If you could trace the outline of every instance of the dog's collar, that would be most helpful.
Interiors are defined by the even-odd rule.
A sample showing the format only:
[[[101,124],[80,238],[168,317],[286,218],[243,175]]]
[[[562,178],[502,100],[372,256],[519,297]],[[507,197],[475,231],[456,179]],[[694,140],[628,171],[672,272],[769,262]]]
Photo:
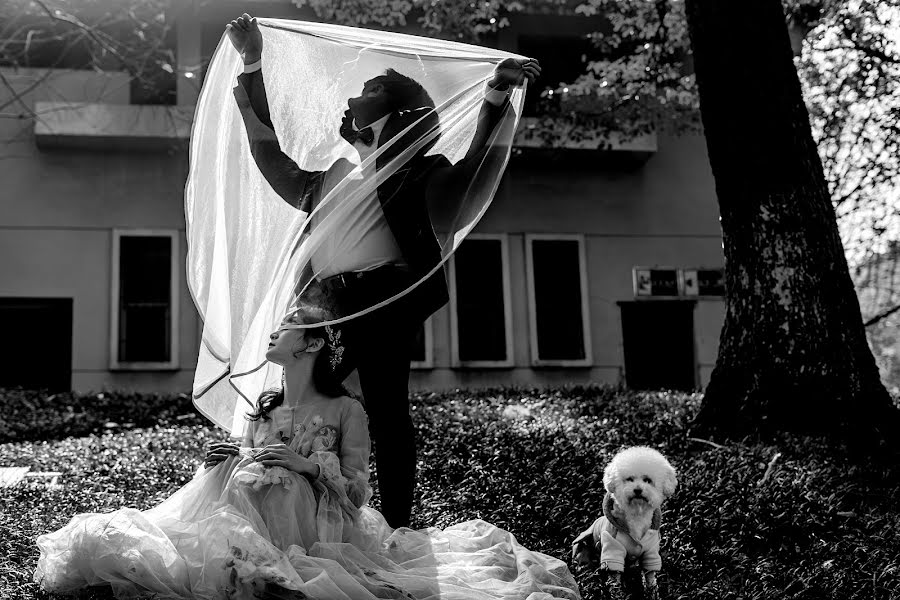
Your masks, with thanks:
[[[614,514],[614,500],[612,495],[608,491],[604,497],[603,506],[603,514],[607,519],[616,529],[626,533],[630,531],[627,523]],[[651,521],[650,530],[659,530],[661,526],[661,510],[657,507],[653,513]]]

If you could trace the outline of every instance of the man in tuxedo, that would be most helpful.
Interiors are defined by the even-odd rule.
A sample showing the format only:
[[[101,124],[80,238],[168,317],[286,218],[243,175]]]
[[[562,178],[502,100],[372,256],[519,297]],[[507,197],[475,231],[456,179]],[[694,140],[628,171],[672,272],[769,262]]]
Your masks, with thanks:
[[[418,150],[354,209],[354,217],[325,238],[315,253],[298,286],[317,296],[339,315],[351,315],[393,296],[429,274],[441,262],[441,250],[428,213],[427,199],[432,191],[465,190],[465,181],[473,175],[489,147],[488,141],[497,127],[511,126],[508,108],[509,87],[532,81],[541,73],[536,60],[507,59],[498,65],[488,85],[474,137],[465,158],[454,165],[443,155],[425,156],[436,139]],[[339,326],[345,352],[339,368],[343,377],[356,368],[372,433],[383,515],[392,527],[409,526],[416,472],[415,431],[409,414],[408,385],[413,340],[424,319],[448,302],[449,296],[443,269],[439,269],[403,298]],[[229,38],[246,65],[233,91],[246,127],[252,156],[269,184],[290,205],[307,212],[355,166],[342,158],[324,172],[304,171],[282,151],[272,125],[261,68],[263,42],[256,20],[246,13],[226,26]],[[417,82],[390,69],[366,82],[359,97],[351,98],[340,127],[341,136],[356,148],[362,161],[415,122],[413,128],[376,158],[375,165],[363,171],[363,178],[371,177],[426,133],[440,131],[433,101]],[[313,216],[312,231],[322,216]]]

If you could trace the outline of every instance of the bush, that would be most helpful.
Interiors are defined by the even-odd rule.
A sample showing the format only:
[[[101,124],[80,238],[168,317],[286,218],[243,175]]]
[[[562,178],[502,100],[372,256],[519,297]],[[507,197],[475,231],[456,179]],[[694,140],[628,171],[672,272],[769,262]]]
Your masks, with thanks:
[[[900,597],[900,466],[850,458],[841,447],[820,439],[786,436],[766,441],[747,440],[722,446],[690,437],[688,426],[700,403],[700,395],[629,392],[597,385],[550,390],[502,389],[413,394],[410,405],[418,433],[419,467],[413,527],[444,526],[478,517],[511,531],[524,546],[569,561],[572,539],[598,516],[603,496],[602,469],[613,453],[625,445],[646,444],[660,449],[679,471],[679,490],[663,507],[661,587],[664,597],[673,600],[809,600],[826,598],[888,600]],[[205,444],[226,435],[205,422],[171,424],[49,441],[0,444],[0,464],[63,472],[63,488],[56,490],[24,486],[0,489],[0,568],[0,596],[44,598],[29,581],[37,558],[34,537],[63,525],[77,512],[105,511],[124,506],[149,509],[186,482],[199,464]],[[94,416],[94,424],[135,414],[123,404],[153,402],[147,397],[134,395],[103,405],[114,411]],[[586,599],[602,598],[598,572],[571,567]],[[189,400],[172,398],[157,406],[171,406],[172,419],[190,410]]]
[[[49,395],[45,392],[19,389],[0,389],[0,443],[14,441],[61,439],[70,436],[81,436],[98,432],[151,426],[157,423],[165,423],[174,419],[188,423],[200,423],[204,419],[194,409],[190,396],[184,394],[172,395],[106,392],[93,394],[83,394],[68,392]]]

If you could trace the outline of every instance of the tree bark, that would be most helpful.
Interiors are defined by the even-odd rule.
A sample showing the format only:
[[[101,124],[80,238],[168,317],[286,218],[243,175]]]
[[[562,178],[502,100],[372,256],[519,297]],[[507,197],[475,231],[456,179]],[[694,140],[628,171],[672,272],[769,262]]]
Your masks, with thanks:
[[[867,343],[858,302],[838,232],[835,213],[812,134],[793,58],[780,0],[741,2],[717,0],[687,0],[686,7],[704,130],[720,208],[726,266],[726,312],[717,361],[694,427],[699,432],[739,435],[783,431],[826,434],[839,433],[856,439],[887,440],[898,431],[898,412],[880,380],[877,367]]]

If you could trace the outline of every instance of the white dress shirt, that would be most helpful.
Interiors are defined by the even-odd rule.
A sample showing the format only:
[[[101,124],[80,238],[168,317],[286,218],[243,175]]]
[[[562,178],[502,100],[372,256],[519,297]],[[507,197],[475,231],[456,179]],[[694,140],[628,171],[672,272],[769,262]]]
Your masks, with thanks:
[[[326,236],[312,257],[312,267],[319,280],[345,272],[365,271],[389,264],[405,265],[402,253],[384,215],[376,189],[374,189],[351,211],[340,215],[341,222],[339,227],[333,228],[331,234]],[[362,165],[377,149],[377,141],[390,115],[386,115],[370,125],[374,135],[374,142],[370,146],[358,141],[354,144]],[[346,197],[351,197],[355,188],[364,181],[375,177],[376,165],[373,159],[363,169],[356,169],[348,176],[354,179],[348,185]],[[325,206],[314,215],[312,223],[313,230],[330,213],[329,206]],[[328,203],[334,205],[333,210],[340,210],[339,200],[335,198]]]
[[[353,214],[340,215],[342,223],[322,239],[311,260],[311,265],[319,280],[343,273],[367,271],[389,264],[406,265],[402,253],[384,215],[376,190],[372,190],[361,202]],[[360,165],[376,151],[380,135],[390,115],[385,116],[369,125],[374,135],[374,142],[369,146],[358,140],[354,146],[360,156]],[[333,211],[341,209],[337,199],[333,199],[316,213],[312,220],[312,230]],[[485,100],[496,106],[502,105],[509,91],[493,89],[486,85]],[[363,169],[356,169],[350,176],[362,181],[375,176],[376,166],[374,160]],[[261,60],[245,66],[244,73],[251,73],[261,68]],[[352,184],[348,190],[348,198],[351,194]]]

